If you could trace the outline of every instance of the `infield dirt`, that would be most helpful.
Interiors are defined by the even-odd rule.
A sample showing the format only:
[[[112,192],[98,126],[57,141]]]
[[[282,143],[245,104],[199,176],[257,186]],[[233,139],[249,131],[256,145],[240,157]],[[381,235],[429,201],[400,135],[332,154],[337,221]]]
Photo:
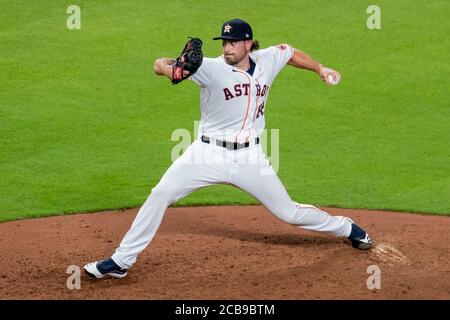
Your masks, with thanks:
[[[154,241],[139,257],[126,278],[94,280],[81,273],[81,289],[68,289],[66,285],[68,277],[67,268],[72,265],[82,268],[85,263],[110,256],[132,223],[138,209],[61,216],[0,223],[0,299],[276,299],[450,299],[450,217],[392,212],[321,208],[331,214],[349,216],[369,232],[374,240],[374,248],[367,252],[354,250],[347,240],[302,230],[278,220],[262,206],[220,206],[207,207],[169,208]],[[367,282],[369,277],[368,268],[375,265],[380,269],[380,289],[368,289]]]

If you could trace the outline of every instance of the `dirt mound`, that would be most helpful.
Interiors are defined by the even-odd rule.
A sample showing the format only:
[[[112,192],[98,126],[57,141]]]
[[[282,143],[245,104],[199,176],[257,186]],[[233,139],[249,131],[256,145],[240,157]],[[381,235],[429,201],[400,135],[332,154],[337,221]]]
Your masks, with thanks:
[[[376,245],[369,253],[353,249],[346,240],[302,230],[279,221],[260,206],[207,207],[171,208],[167,211],[161,227],[150,247],[147,248],[124,279],[93,280],[82,274],[81,289],[67,289],[67,268],[72,265],[82,268],[85,263],[110,256],[131,224],[137,210],[105,212],[16,221],[0,224],[0,299],[393,299],[450,299],[450,217],[388,212],[321,208],[331,214],[348,216],[369,231]],[[381,289],[368,289],[368,280],[374,269],[379,268]]]

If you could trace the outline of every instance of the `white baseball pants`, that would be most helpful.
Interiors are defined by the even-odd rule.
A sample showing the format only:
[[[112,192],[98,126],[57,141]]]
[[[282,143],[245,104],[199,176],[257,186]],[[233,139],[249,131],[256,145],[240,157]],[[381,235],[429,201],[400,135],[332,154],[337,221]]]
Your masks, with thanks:
[[[208,144],[196,139],[188,148],[169,168],[155,187],[139,211],[131,227],[124,237],[120,245],[112,256],[113,260],[122,268],[130,268],[135,262],[138,256],[149,244],[155,235],[161,223],[167,207],[197,189],[214,184],[231,184],[249,193],[264,205],[274,215],[287,223],[309,230],[324,232],[340,237],[346,237],[350,235],[351,229],[351,222],[343,216],[331,216],[325,212],[311,205],[301,204],[292,201],[284,187],[263,153],[261,145],[252,145],[247,148],[236,150],[230,150],[217,146],[212,142]]]

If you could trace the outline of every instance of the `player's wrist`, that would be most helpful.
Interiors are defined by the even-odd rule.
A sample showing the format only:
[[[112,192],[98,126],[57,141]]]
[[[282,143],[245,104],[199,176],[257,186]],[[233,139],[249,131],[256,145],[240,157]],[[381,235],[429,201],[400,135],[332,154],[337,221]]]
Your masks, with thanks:
[[[174,65],[170,64],[166,64],[163,68],[163,72],[165,76],[171,79],[172,79],[173,73]]]
[[[320,76],[321,76],[323,71],[325,67],[324,68],[323,64],[318,63],[316,69],[317,74]]]

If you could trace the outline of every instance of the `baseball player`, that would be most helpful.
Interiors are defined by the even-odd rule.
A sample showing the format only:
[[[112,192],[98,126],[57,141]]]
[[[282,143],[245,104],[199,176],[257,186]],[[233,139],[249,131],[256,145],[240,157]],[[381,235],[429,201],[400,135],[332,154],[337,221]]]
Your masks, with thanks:
[[[201,50],[202,42],[197,38],[191,38],[178,59],[162,58],[155,61],[154,70],[157,75],[166,77],[176,84],[186,79],[193,80],[200,88],[200,99],[201,119],[197,138],[177,160],[172,163],[140,209],[132,225],[112,257],[87,264],[84,268],[90,277],[101,278],[107,275],[119,278],[125,277],[129,269],[136,261],[138,255],[149,245],[160,225],[167,207],[197,189],[214,184],[231,184],[247,192],[256,198],[274,215],[285,222],[304,229],[327,233],[337,237],[347,237],[355,248],[365,250],[371,249],[372,241],[368,234],[350,219],[342,216],[332,216],[311,205],[297,203],[291,199],[263,152],[259,137],[265,126],[265,113],[269,91],[276,77],[286,64],[317,73],[326,84],[333,85],[339,83],[341,77],[337,71],[323,66],[303,52],[286,44],[278,45],[259,50],[258,42],[253,40],[253,33],[249,24],[237,18],[223,23],[220,36],[213,39],[222,41],[222,55],[215,58],[204,58]]]

